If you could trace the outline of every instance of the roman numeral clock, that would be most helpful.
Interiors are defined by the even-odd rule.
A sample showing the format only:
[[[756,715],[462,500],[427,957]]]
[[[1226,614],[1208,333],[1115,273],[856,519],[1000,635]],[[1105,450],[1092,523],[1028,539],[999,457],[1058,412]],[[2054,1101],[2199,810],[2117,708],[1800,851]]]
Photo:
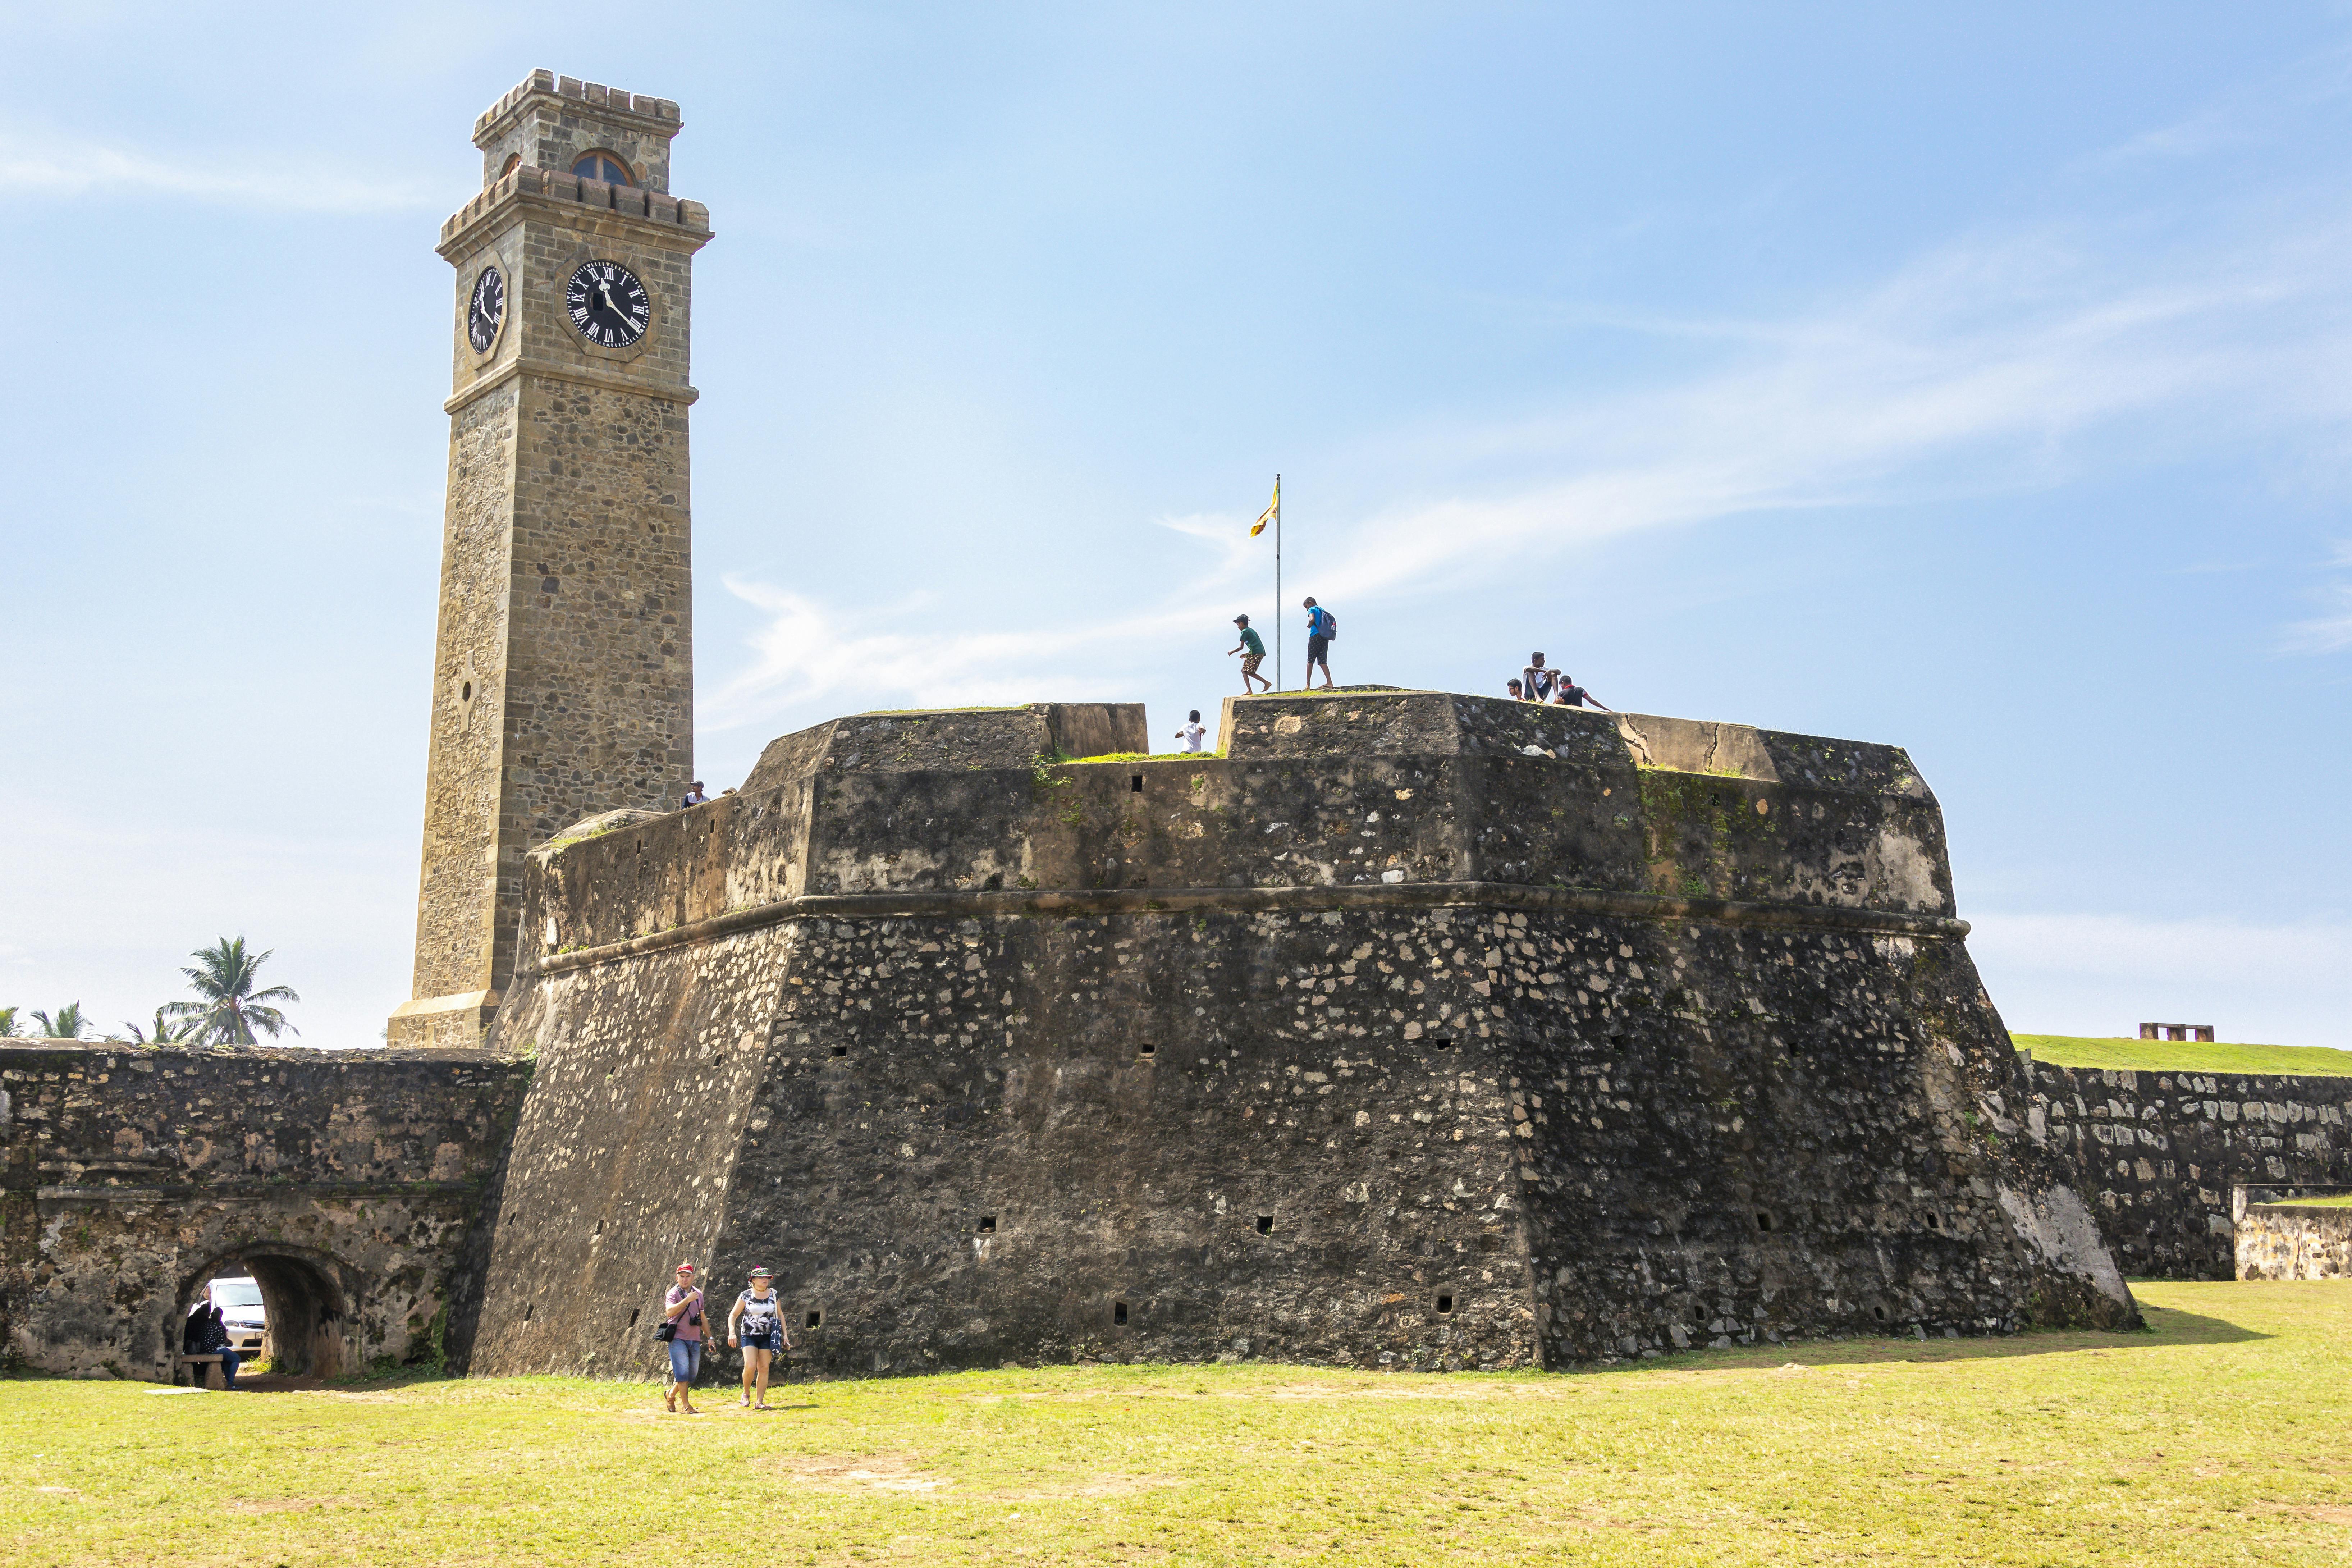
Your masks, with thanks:
[[[618,807],[673,806],[693,776],[688,412],[697,395],[688,375],[692,257],[711,237],[706,208],[668,195],[671,142],[681,127],[676,103],[537,71],[476,121],[484,187],[443,226],[438,253],[453,266],[456,300],[447,486],[413,996],[394,1014],[385,1037],[394,1047],[477,1047],[513,975],[524,856],[573,821]]]

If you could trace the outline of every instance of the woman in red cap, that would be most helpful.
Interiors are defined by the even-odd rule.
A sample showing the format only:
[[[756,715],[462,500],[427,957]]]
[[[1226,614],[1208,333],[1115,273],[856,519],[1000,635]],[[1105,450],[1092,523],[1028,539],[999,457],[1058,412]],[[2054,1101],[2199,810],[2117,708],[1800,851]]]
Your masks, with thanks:
[[[704,1344],[702,1292],[696,1283],[696,1268],[690,1262],[683,1262],[677,1267],[676,1282],[666,1294],[664,1326],[673,1378],[666,1396],[666,1406],[675,1414],[683,1399],[685,1414],[699,1414],[691,1404],[690,1387],[698,1373]]]

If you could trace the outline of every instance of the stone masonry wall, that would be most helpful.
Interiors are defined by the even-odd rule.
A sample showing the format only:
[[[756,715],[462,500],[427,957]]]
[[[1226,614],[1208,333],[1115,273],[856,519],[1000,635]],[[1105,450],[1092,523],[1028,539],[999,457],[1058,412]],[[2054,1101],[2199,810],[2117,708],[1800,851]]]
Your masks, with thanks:
[[[2234,1239],[2235,1279],[2306,1280],[2352,1276],[2352,1207],[2285,1202],[2248,1204],[2237,1219]]]
[[[2025,1060],[2019,1070],[2026,1097],[2022,1131],[2072,1168],[2074,1185],[2095,1197],[2099,1220],[2126,1273],[2161,1278],[2230,1279],[2237,1272],[2230,1190],[2234,1184],[2352,1184],[2352,1079],[2129,1071],[2064,1068]]]
[[[311,1332],[277,1347],[278,1358],[325,1373],[431,1354],[451,1269],[530,1079],[530,1064],[475,1058],[283,1049],[155,1049],[58,1043],[0,1047],[0,1140],[5,1140],[5,1183],[0,1183],[0,1329],[11,1357],[57,1374],[103,1368],[121,1377],[166,1378],[187,1293],[213,1273],[247,1260],[262,1283],[274,1330],[300,1321]]]
[[[936,739],[1024,715],[866,715],[778,742],[738,796],[540,852],[528,873],[524,964],[495,1039],[541,1052],[548,1131],[518,1140],[480,1309],[476,1370],[648,1369],[647,1316],[681,1241],[706,1233],[721,1308],[754,1262],[773,1268],[822,1366],[871,1373],[1044,1357],[1291,1359],[1411,1365],[1570,1365],[1691,1343],[1881,1331],[1985,1332],[2034,1321],[2129,1321],[2134,1311],[2084,1204],[2045,1148],[2007,1134],[2015,1059],[1960,945],[1934,801],[1897,749],[1426,693],[1347,693],[1237,702],[1228,758],[1008,767],[984,744],[964,767]],[[618,1226],[625,1240],[551,1324],[534,1317],[557,1266]]]

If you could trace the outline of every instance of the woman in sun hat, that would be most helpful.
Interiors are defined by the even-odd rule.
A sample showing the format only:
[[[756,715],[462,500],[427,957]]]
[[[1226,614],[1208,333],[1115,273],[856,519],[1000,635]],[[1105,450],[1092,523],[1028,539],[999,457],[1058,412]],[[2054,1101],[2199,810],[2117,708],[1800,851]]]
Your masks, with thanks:
[[[666,1406],[676,1414],[682,1399],[686,1415],[698,1414],[691,1404],[690,1389],[699,1369],[704,1344],[703,1294],[696,1282],[696,1268],[690,1262],[680,1262],[675,1272],[676,1282],[666,1294],[663,1338],[667,1338],[672,1378],[666,1398]]]
[[[771,1357],[790,1344],[768,1268],[761,1267],[751,1269],[749,1288],[739,1295],[729,1319],[729,1345],[740,1345],[743,1352],[743,1405],[765,1410]],[[752,1403],[756,1385],[757,1404]]]

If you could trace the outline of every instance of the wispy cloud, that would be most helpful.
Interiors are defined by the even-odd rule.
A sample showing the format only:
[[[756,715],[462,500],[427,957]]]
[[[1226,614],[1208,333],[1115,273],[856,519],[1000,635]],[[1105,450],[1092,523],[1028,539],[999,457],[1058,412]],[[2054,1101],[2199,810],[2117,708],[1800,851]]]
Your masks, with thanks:
[[[2238,248],[2128,272],[2105,260],[2095,237],[2048,230],[1945,248],[1845,303],[1783,321],[1673,325],[1723,340],[1723,363],[1678,384],[1504,425],[1390,433],[1351,466],[1390,470],[1405,500],[1339,524],[1340,546],[1325,550],[1317,591],[1360,607],[1454,591],[1639,531],[1812,509],[2029,489],[2065,479],[2097,440],[2103,460],[2156,459],[2255,421],[2352,417],[2340,373],[2352,336],[2340,299],[2339,260],[2352,227],[2341,222],[2252,239]],[[1080,651],[1113,644],[1147,653],[1192,636],[1246,564],[1244,513],[1162,518],[1160,526],[1202,542],[1205,555],[1194,572],[1140,611],[1122,594],[1116,625],[1063,621],[1052,633],[984,634],[953,628],[848,637],[824,605],[742,579],[729,588],[772,615],[752,664],[712,704],[721,723],[766,718],[806,697],[929,692],[933,700],[996,700],[1043,673],[1065,689]],[[2304,647],[2336,647],[2352,636],[2352,589],[2326,615],[2295,629]]]
[[[0,179],[15,189],[63,196],[145,195],[222,205],[295,211],[344,213],[430,210],[442,204],[422,183],[290,164],[263,165],[217,158],[163,155],[18,129],[0,129]]]
[[[2303,654],[2325,654],[2352,647],[2352,542],[2337,543],[2330,566],[2340,576],[2315,590],[2322,607],[2320,615],[2287,626],[2281,644],[2284,652]]]

